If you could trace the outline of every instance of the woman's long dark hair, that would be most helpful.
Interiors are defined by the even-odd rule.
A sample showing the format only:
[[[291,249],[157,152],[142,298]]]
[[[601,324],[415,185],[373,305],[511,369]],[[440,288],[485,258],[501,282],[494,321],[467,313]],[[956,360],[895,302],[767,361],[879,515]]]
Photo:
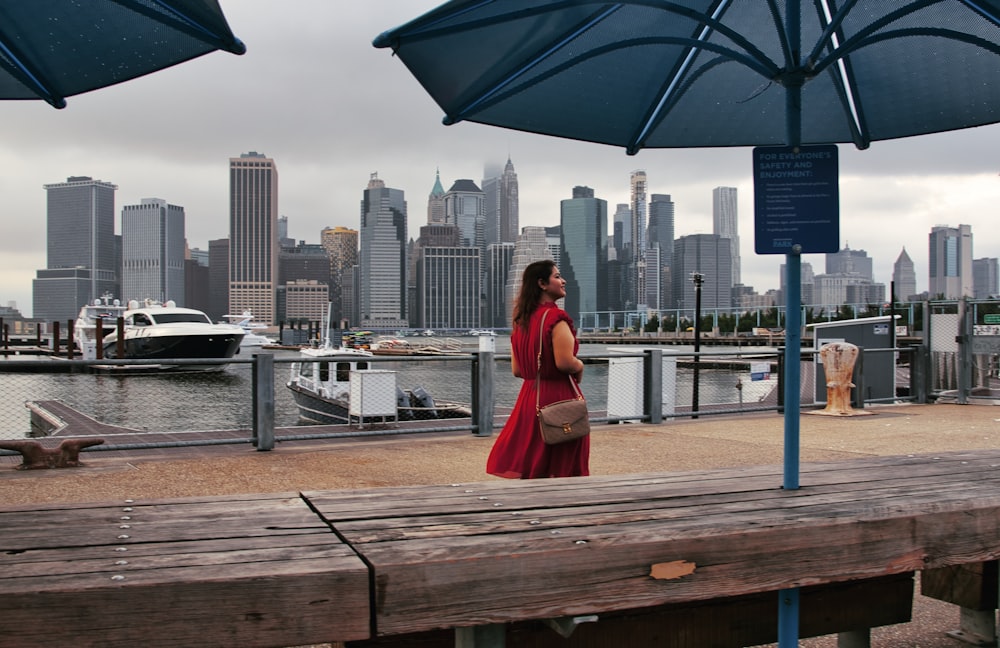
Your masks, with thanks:
[[[539,284],[540,281],[547,282],[553,273],[556,266],[555,262],[550,259],[530,263],[525,269],[522,276],[521,285],[513,306],[513,327],[527,328],[532,314],[539,304],[543,290]]]

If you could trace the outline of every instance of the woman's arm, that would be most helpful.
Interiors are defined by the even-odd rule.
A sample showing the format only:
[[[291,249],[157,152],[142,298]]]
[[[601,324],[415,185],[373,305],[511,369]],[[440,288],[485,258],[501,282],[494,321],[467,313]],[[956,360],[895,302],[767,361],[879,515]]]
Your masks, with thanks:
[[[511,357],[511,364],[513,376],[519,378],[521,377],[521,373],[515,356],[512,352]]]
[[[583,375],[584,363],[574,355],[575,339],[569,325],[566,321],[558,321],[552,331],[552,343],[556,367],[563,372],[574,376],[579,380]]]

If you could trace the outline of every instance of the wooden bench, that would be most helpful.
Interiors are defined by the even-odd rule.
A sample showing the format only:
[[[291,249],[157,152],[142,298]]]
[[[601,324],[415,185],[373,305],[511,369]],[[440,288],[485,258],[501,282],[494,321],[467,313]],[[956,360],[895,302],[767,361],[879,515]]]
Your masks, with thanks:
[[[361,638],[369,636],[368,570],[362,561],[295,494],[189,500],[3,509],[0,513],[0,645],[24,648],[51,646],[265,646],[307,644],[320,637]]]
[[[802,588],[802,633],[848,632],[863,646],[869,626],[908,619],[915,571],[1000,558],[1000,450],[881,458],[803,465],[800,490],[783,491],[781,466],[566,479],[310,492],[297,496],[258,496],[76,507],[0,509],[0,614],[5,638],[20,646],[57,645],[65,641],[81,646],[290,645],[339,641],[353,647],[440,635],[456,646],[543,646],[555,636],[544,621],[566,633],[583,620],[564,645],[585,647],[644,626],[643,638],[657,632],[663,646],[725,645],[733,637],[762,636],[772,630],[737,627],[717,643],[689,641],[663,619],[712,619],[695,625],[705,632],[720,625],[713,613],[732,605],[728,623],[738,626],[777,609],[779,590]],[[849,599],[861,602],[857,614],[838,606]],[[879,599],[884,608],[861,614]]]

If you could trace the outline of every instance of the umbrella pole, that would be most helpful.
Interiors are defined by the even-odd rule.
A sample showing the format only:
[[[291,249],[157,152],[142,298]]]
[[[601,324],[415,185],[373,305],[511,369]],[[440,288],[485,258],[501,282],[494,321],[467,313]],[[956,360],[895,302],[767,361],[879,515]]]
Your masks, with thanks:
[[[800,409],[801,355],[801,265],[800,246],[795,245],[792,252],[786,255],[785,271],[786,305],[784,376],[784,475],[783,488],[787,490],[799,489],[800,431],[799,427]],[[794,648],[798,646],[799,630],[799,588],[789,588],[779,592],[778,627],[778,648]]]

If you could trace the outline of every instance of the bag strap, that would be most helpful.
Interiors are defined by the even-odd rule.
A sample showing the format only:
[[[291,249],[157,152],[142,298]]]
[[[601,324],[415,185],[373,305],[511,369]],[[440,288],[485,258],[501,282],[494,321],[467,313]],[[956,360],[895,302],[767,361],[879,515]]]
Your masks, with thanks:
[[[547,308],[541,317],[539,332],[539,343],[536,361],[536,376],[535,380],[536,394],[536,415],[540,410],[540,373],[544,334],[544,322],[549,310]],[[569,374],[565,374],[576,394],[576,400],[585,400],[576,382]]]

